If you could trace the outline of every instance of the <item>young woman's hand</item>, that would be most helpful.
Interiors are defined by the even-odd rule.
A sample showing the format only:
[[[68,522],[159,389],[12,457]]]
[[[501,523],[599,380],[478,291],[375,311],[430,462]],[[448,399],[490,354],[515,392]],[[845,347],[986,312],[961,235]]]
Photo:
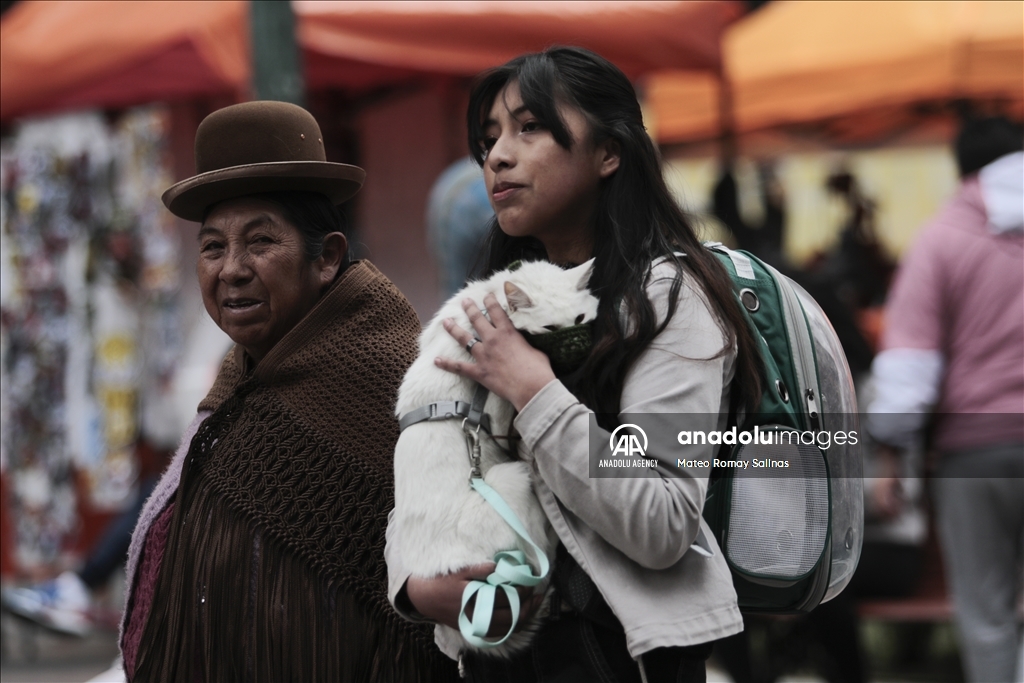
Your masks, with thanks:
[[[470,352],[475,362],[463,362],[441,357],[435,358],[435,364],[443,369],[477,381],[493,393],[511,402],[520,411],[545,385],[555,378],[548,357],[542,352],[530,346],[514,326],[493,294],[487,294],[484,301],[490,320],[485,316],[471,299],[464,299],[463,306],[476,332],[477,342],[472,345]],[[451,318],[442,323],[447,332],[464,347],[475,338],[473,334],[457,325]]]
[[[458,620],[463,592],[471,580],[484,580],[496,568],[492,562],[465,568],[457,572],[430,578],[409,577],[405,586],[406,594],[415,610],[425,618],[459,630]],[[510,605],[504,591],[498,590],[488,636],[500,636],[506,634],[512,622]],[[533,587],[519,587],[520,604],[519,625],[523,625],[543,601],[543,594],[534,594]],[[472,619],[472,601],[467,607],[467,616]]]

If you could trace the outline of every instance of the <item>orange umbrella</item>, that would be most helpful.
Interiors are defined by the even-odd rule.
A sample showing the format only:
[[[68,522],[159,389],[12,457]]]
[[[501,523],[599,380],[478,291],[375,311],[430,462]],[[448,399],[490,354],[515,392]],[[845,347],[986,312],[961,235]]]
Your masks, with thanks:
[[[649,117],[652,121],[652,134],[659,143],[667,144],[719,137],[723,128],[723,107],[727,104],[721,101],[721,73],[690,70],[667,70],[653,73],[642,80],[643,99],[646,110],[645,120]]]
[[[187,2],[175,1],[125,2],[114,0],[95,0],[88,2],[42,0],[19,3],[6,13],[0,23],[0,118],[5,119],[33,112],[89,106],[119,107],[148,101],[180,99],[215,93],[241,94],[247,91],[250,71],[247,7],[243,0],[223,0],[219,2]]]
[[[728,29],[723,40],[723,57],[732,95],[732,116],[737,133],[796,124],[831,121],[848,137],[876,135],[912,119],[912,108],[964,98],[1001,103],[1019,115],[1024,99],[1024,2],[984,2],[963,0],[946,2],[773,2]],[[650,103],[660,119],[671,120],[674,111],[686,108],[670,95],[674,75],[656,76],[649,87],[661,97]],[[668,130],[664,142],[681,141],[685,135]],[[714,125],[697,135],[714,135]]]
[[[871,108],[957,98],[1024,99],[1024,2],[951,2],[780,2],[769,5],[725,36],[726,66],[733,90],[734,116],[739,130],[750,130],[780,124],[829,117]]]

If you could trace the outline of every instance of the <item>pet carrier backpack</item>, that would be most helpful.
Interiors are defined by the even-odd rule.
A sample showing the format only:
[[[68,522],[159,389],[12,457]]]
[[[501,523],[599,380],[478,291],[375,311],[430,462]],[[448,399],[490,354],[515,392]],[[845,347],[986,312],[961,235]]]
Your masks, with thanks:
[[[730,250],[717,243],[707,245],[727,269],[747,320],[761,346],[765,384],[758,412],[737,416],[735,425],[740,433],[749,433],[746,442],[723,448],[718,459],[757,462],[759,467],[715,468],[712,473],[703,513],[728,562],[741,609],[747,612],[776,613],[802,613],[836,596],[849,583],[860,556],[863,525],[862,473],[855,392],[842,347],[823,311],[799,285],[747,252]]]

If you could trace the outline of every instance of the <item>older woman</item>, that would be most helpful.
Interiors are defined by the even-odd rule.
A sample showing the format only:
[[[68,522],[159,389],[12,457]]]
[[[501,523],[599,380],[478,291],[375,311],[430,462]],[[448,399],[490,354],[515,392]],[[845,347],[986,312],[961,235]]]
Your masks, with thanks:
[[[365,172],[353,166],[326,162],[320,128],[306,110],[280,102],[254,102],[221,109],[203,120],[196,135],[196,176],[172,186],[162,198],[174,215],[200,222],[197,273],[204,303],[209,315],[236,343],[167,472],[145,508],[133,540],[128,569],[129,592],[121,642],[128,680],[404,681],[449,679],[453,668],[434,652],[430,634],[397,618],[388,605],[382,547],[393,492],[391,457],[398,431],[392,412],[398,384],[415,355],[419,323],[405,297],[367,261],[350,261],[338,206],[359,190]]]

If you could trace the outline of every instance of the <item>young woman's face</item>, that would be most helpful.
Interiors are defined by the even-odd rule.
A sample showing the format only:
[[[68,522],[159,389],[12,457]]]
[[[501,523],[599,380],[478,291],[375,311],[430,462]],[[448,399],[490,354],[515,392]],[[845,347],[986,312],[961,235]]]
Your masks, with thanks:
[[[575,245],[575,251],[591,249],[591,223],[598,196],[600,180],[613,174],[619,163],[618,147],[611,141],[594,146],[589,124],[580,111],[559,103],[558,108],[574,142],[570,150],[560,146],[551,134],[523,104],[517,83],[511,82],[496,96],[484,126],[485,163],[483,167],[490,200],[502,231],[511,236],[532,236],[544,243],[551,260],[586,260],[590,253],[571,254],[562,259],[558,256]]]

